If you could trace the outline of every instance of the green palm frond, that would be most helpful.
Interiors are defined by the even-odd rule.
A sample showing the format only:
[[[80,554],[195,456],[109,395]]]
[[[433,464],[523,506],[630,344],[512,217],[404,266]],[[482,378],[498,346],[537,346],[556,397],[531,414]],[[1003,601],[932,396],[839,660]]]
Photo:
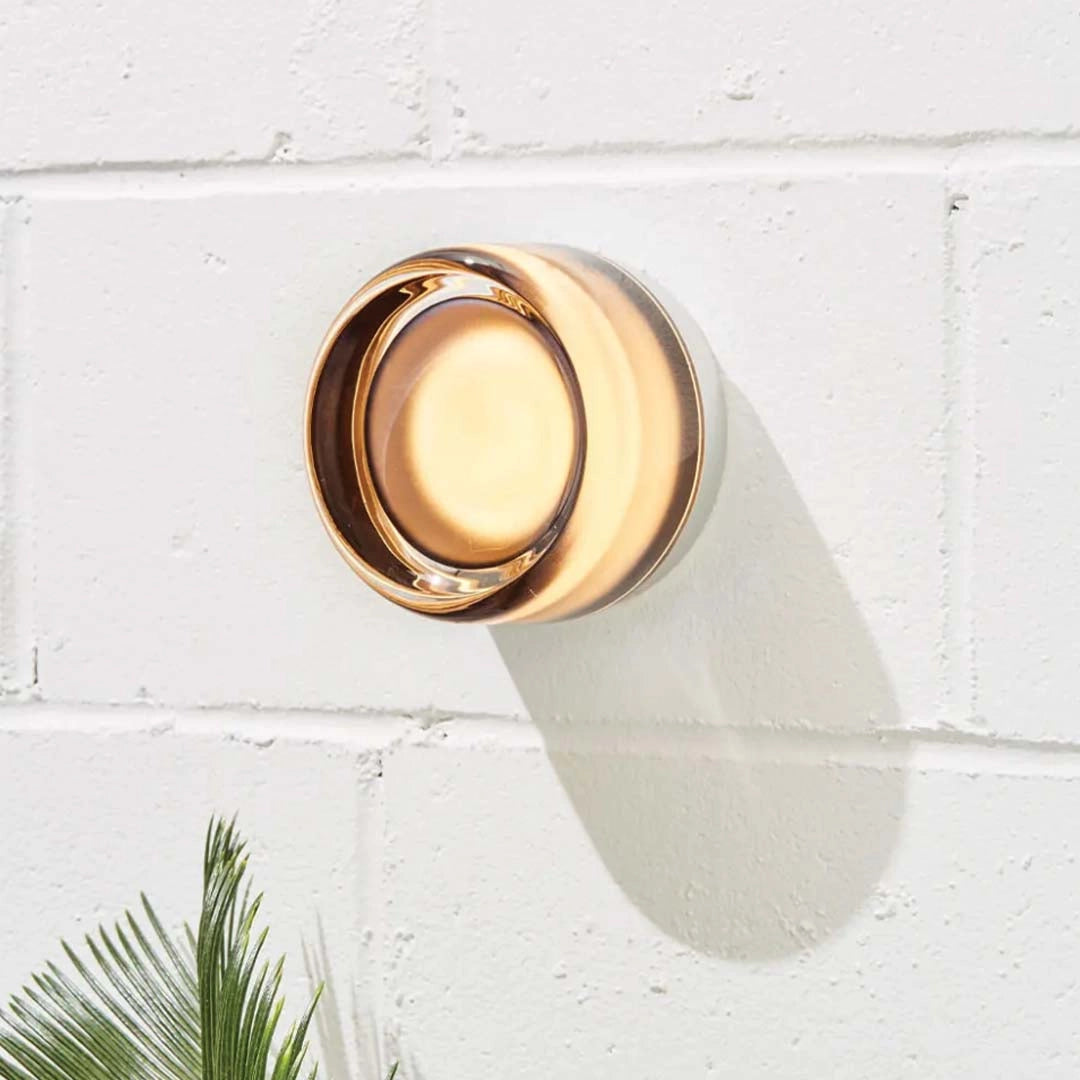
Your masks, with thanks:
[[[267,932],[255,929],[262,896],[250,896],[245,848],[233,825],[215,819],[208,832],[205,851],[202,911],[196,935],[189,928],[181,946],[170,939],[146,898],[141,898],[146,930],[130,913],[111,933],[103,929],[86,939],[87,959],[63,942],[75,978],[52,963],[0,1012],[0,1080],[298,1080],[304,1067],[307,1032],[319,993],[302,1016],[280,1039],[282,961],[271,964],[261,959]],[[312,1067],[306,1080],[314,1080],[317,1069]]]

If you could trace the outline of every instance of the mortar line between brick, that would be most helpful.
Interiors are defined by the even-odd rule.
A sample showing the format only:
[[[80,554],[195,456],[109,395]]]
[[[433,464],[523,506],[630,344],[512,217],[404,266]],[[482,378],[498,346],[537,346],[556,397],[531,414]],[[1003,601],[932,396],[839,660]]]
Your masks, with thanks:
[[[74,735],[170,737],[174,735],[219,738],[267,749],[279,742],[351,746],[360,752],[387,755],[406,745],[436,751],[447,747],[500,752],[545,750],[555,753],[640,754],[700,758],[797,761],[807,763],[845,762],[903,768],[914,762],[936,762],[938,767],[963,772],[975,761],[980,771],[1063,770],[1080,776],[1080,743],[1000,736],[964,730],[831,731],[711,726],[675,720],[546,722],[540,725],[514,717],[448,715],[433,723],[408,716],[408,711],[358,714],[318,713],[302,710],[232,712],[212,709],[169,709],[141,706],[61,706],[42,701],[0,706],[0,737]]]
[[[6,611],[1,625],[0,656],[6,659],[0,671],[0,687],[9,692],[31,691],[36,675],[32,604],[33,558],[30,540],[32,509],[29,471],[26,467],[28,414],[24,399],[26,346],[23,323],[28,244],[28,206],[19,198],[9,204],[4,219],[3,254],[3,340],[0,344],[3,400],[0,404],[0,463],[4,472],[0,482],[0,592],[6,599]]]
[[[437,163],[450,159],[454,154],[451,105],[449,87],[446,76],[442,28],[441,0],[423,0],[423,18],[425,22],[424,49],[424,69],[426,80],[426,99],[430,162]]]
[[[13,361],[12,325],[16,312],[13,284],[15,273],[13,262],[13,232],[11,220],[17,212],[18,202],[0,202],[0,282],[3,286],[0,314],[0,690],[6,689],[13,680],[10,666],[15,654],[14,628],[15,614],[10,598],[13,594],[15,576],[12,549],[12,491],[15,480],[12,447],[14,366]]]
[[[487,155],[441,157],[432,145],[428,157],[344,158],[326,162],[216,161],[125,162],[103,165],[63,165],[24,170],[0,170],[0,198],[27,195],[61,197],[191,197],[220,192],[257,193],[384,188],[416,189],[471,186],[504,186],[516,182],[564,184],[686,181],[730,176],[805,177],[871,173],[937,174],[960,161],[972,168],[1080,166],[1080,137],[980,137],[971,140],[733,144],[697,147],[634,147],[546,153],[519,152],[511,148]],[[450,148],[452,121],[449,87],[440,75],[428,88],[429,125],[439,118],[444,151]],[[429,99],[436,89],[441,96],[438,102]]]
[[[970,285],[962,256],[962,233],[965,216],[970,212],[967,195],[948,181],[946,190],[944,287],[945,359],[944,389],[946,406],[943,537],[945,552],[945,653],[947,677],[948,718],[951,723],[978,726],[975,680],[975,640],[972,603],[973,518],[975,494],[975,431],[973,365],[968,335],[970,324]]]
[[[366,894],[370,905],[369,918],[371,923],[372,943],[368,958],[373,968],[371,986],[373,1014],[371,1036],[373,1044],[371,1048],[379,1077],[385,1076],[390,1068],[386,1059],[385,1026],[387,1011],[386,959],[388,954],[386,905],[388,893],[386,885],[388,826],[385,802],[385,753],[380,750],[378,774],[373,786],[374,806],[373,810],[374,824],[371,831],[377,850],[368,853],[364,869],[365,881],[372,883],[370,892]]]
[[[385,1076],[397,1058],[398,1042],[397,1024],[399,1011],[394,1003],[394,985],[396,981],[396,965],[390,945],[390,924],[388,904],[392,894],[389,879],[389,865],[387,854],[390,840],[389,823],[386,807],[385,755],[383,755],[377,791],[379,799],[376,821],[378,828],[379,856],[376,865],[377,899],[376,948],[373,955],[376,968],[375,993],[375,1027],[378,1076]]]

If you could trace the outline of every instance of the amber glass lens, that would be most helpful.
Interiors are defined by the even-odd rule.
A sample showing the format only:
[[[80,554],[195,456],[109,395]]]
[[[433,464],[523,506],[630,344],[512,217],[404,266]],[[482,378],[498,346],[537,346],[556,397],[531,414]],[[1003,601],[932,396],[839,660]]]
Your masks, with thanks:
[[[358,414],[354,443],[364,442],[376,491],[389,518],[414,547],[447,565],[481,567],[504,563],[534,547],[552,524],[572,475],[575,450],[575,421],[572,397],[547,341],[526,318],[506,306],[488,300],[454,299],[432,306],[405,326],[388,348],[375,374],[366,411]]]
[[[567,247],[465,247],[425,253],[391,267],[354,296],[329,331],[316,363],[308,401],[307,448],[312,489],[330,535],[348,562],[374,589],[407,608],[444,617],[493,621],[554,619],[599,609],[640,586],[655,572],[685,527],[701,486],[709,405],[683,333],[648,288],[610,262]]]

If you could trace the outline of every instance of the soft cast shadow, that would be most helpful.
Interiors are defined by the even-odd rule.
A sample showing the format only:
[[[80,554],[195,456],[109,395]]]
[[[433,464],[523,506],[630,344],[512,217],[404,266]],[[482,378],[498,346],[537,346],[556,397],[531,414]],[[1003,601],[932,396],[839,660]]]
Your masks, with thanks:
[[[314,1014],[316,1060],[320,1063],[319,1076],[334,1080],[383,1080],[388,1073],[380,1058],[380,1042],[374,1017],[360,1009],[354,987],[348,989],[348,1000],[344,999],[335,979],[321,916],[316,915],[316,942],[303,942],[304,967],[309,989],[312,996],[321,986],[321,998]],[[351,1039],[346,1036],[346,1029],[352,1033]]]
[[[748,961],[798,952],[838,931],[873,892],[896,840],[904,804],[904,737],[874,735],[899,726],[894,693],[871,636],[784,464],[749,403],[728,383],[728,448],[725,474],[714,512],[684,563],[651,589],[602,613],[567,623],[498,628],[492,634],[581,821],[610,872],[630,899],[661,929],[699,951]],[[590,720],[586,747],[575,729],[575,718]],[[793,739],[791,729],[833,733]],[[684,721],[658,728],[657,718]]]

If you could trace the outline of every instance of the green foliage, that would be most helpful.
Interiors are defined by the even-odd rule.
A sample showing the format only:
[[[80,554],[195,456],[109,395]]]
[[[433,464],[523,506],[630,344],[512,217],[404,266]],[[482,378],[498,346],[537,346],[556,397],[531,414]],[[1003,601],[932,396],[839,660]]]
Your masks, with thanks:
[[[247,858],[234,824],[212,820],[205,847],[202,911],[196,935],[186,927],[186,941],[178,945],[167,934],[144,895],[141,899],[146,928],[130,914],[110,933],[104,929],[86,939],[87,959],[63,942],[63,948],[77,979],[51,964],[0,1012],[0,1080],[299,1080],[304,1067],[307,1032],[319,994],[304,1013],[280,1038],[282,961],[271,964],[261,959],[267,932],[255,929],[262,895],[252,898],[246,880]],[[312,1067],[305,1080],[314,1080],[318,1069]]]

